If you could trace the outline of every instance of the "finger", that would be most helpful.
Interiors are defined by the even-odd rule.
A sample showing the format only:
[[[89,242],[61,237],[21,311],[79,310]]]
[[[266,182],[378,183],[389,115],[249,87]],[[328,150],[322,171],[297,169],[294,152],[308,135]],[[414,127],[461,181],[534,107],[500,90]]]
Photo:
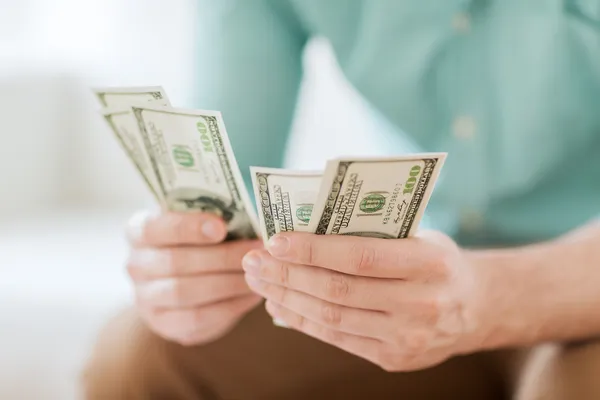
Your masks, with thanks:
[[[248,276],[262,283],[274,285],[305,294],[324,301],[346,307],[395,314],[396,324],[403,327],[426,326],[435,326],[445,319],[445,315],[455,316],[457,306],[452,296],[444,295],[443,284],[415,282],[400,280],[362,277],[349,275],[317,267],[287,263],[276,259],[263,250],[249,252],[243,259],[243,266]],[[258,269],[250,265],[259,262]]]
[[[345,307],[318,299],[309,295],[282,287],[257,280],[247,276],[246,280],[251,288],[265,299],[292,311],[306,319],[317,323],[328,328],[351,334],[379,339],[381,334],[388,330],[390,322],[388,315],[382,312]]]
[[[241,317],[262,302],[261,298],[255,295],[247,295],[204,306],[187,309],[169,310],[158,309],[149,311],[146,318],[151,326],[162,336],[170,340],[176,339],[181,344],[188,345],[218,337],[233,326]]]
[[[224,222],[216,216],[208,213],[186,213],[164,212],[163,213],[143,211],[134,215],[128,223],[127,233],[128,239],[133,247],[161,247],[183,245],[204,245],[218,243],[224,240],[228,231]]]
[[[353,275],[383,278],[410,279],[417,277],[425,273],[429,275],[436,274],[429,269],[436,268],[439,260],[436,256],[440,252],[426,239],[417,237],[399,240],[395,239],[387,240],[354,236],[332,235],[318,235],[303,233],[286,232],[275,236],[268,242],[267,249],[273,256],[284,261],[321,267]]]
[[[377,363],[379,351],[381,344],[378,340],[346,333],[333,329],[327,327],[307,319],[291,310],[267,300],[266,306],[267,312],[273,317],[282,321],[290,328],[297,330],[317,339],[368,360],[374,363]]]
[[[262,248],[262,242],[257,240],[249,241],[243,241],[227,242],[211,246],[201,247],[144,248],[132,248],[127,264],[127,269],[130,276],[134,281],[138,281],[169,277],[177,277],[211,273],[238,272],[242,270],[241,261],[245,254],[253,249]]]
[[[248,253],[243,259],[243,267],[247,274],[263,281],[285,287],[333,303],[355,308],[384,311],[389,310],[398,296],[398,293],[407,282],[398,280],[362,277],[342,273],[318,267],[290,263],[275,258],[264,250],[256,250]]]
[[[161,308],[182,308],[199,306],[217,302],[251,293],[242,274],[217,274],[178,278],[167,278],[137,283],[135,289],[138,304],[146,307]]]

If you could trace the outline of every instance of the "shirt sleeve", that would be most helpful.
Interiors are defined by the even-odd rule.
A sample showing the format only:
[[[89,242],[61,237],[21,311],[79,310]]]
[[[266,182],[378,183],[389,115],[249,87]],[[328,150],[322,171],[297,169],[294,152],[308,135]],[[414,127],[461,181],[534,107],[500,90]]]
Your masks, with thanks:
[[[217,110],[222,112],[230,140],[247,187],[251,188],[249,166],[281,167],[294,113],[302,74],[302,53],[308,39],[288,2],[279,0],[244,0],[240,1],[208,0],[199,0],[197,26],[197,65],[195,73],[195,91],[193,103],[196,108]]]

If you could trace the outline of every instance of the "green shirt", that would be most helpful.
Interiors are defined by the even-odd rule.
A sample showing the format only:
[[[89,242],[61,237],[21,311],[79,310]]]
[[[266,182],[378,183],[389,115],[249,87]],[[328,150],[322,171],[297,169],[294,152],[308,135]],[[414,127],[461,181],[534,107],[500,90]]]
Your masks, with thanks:
[[[250,165],[278,167],[282,164],[302,76],[302,52],[309,39],[317,35],[329,39],[342,71],[364,98],[381,122],[381,132],[399,144],[387,154],[400,153],[402,140],[409,138],[417,151],[446,151],[449,156],[429,205],[425,224],[442,230],[466,244],[503,244],[544,240],[566,232],[600,215],[600,0],[229,0],[199,1],[198,38],[197,107],[222,110],[241,171],[248,177]]]

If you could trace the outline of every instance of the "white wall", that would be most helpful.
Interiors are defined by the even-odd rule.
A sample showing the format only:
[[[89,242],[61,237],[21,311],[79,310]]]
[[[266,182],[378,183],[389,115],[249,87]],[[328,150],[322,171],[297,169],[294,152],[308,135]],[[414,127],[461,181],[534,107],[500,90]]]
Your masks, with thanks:
[[[0,0],[0,110],[2,154],[0,158],[0,217],[28,215],[32,210],[42,212],[62,207],[89,206],[108,208],[134,208],[151,202],[144,186],[97,113],[98,106],[89,90],[90,86],[163,84],[174,104],[183,104],[192,89],[189,85],[193,73],[195,0],[18,0]],[[372,140],[364,141],[364,132],[376,130],[364,116],[362,102],[341,76],[325,41],[318,40],[311,44],[306,58],[307,78],[303,88],[302,105],[295,125],[289,166],[312,169],[321,168],[325,159],[335,155],[353,153],[370,154],[382,151]],[[325,143],[315,149],[314,143]]]
[[[0,112],[2,153],[0,157],[0,217],[28,215],[33,211],[47,211],[60,207],[72,207],[76,205],[95,205],[105,207],[134,207],[149,201],[146,191],[102,120],[96,113],[97,105],[88,88],[99,85],[132,85],[163,84],[174,101],[185,99],[192,70],[194,0],[85,0],[0,0]]]

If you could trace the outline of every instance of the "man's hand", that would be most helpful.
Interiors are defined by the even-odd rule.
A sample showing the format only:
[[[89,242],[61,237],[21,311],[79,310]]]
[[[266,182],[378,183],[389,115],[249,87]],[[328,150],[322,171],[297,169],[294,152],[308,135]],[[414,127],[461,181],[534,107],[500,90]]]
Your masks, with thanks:
[[[428,232],[414,238],[399,240],[386,240],[345,236],[321,236],[299,233],[280,234],[272,238],[266,250],[253,250],[243,260],[247,281],[254,291],[267,299],[266,309],[274,317],[283,321],[290,327],[369,360],[389,371],[404,371],[420,369],[437,364],[452,356],[476,348],[481,326],[480,297],[484,288],[467,259],[451,239],[439,232]]]
[[[186,345],[200,344],[219,338],[235,325],[244,315],[260,303],[261,298],[250,291],[245,281],[241,263],[242,257],[250,250],[263,247],[260,241],[239,241],[222,243],[226,235],[226,227],[223,221],[210,214],[185,214],[169,213],[157,214],[141,213],[131,218],[127,235],[131,244],[130,256],[127,264],[128,272],[134,284],[137,305],[141,315],[152,330],[164,338]]]

